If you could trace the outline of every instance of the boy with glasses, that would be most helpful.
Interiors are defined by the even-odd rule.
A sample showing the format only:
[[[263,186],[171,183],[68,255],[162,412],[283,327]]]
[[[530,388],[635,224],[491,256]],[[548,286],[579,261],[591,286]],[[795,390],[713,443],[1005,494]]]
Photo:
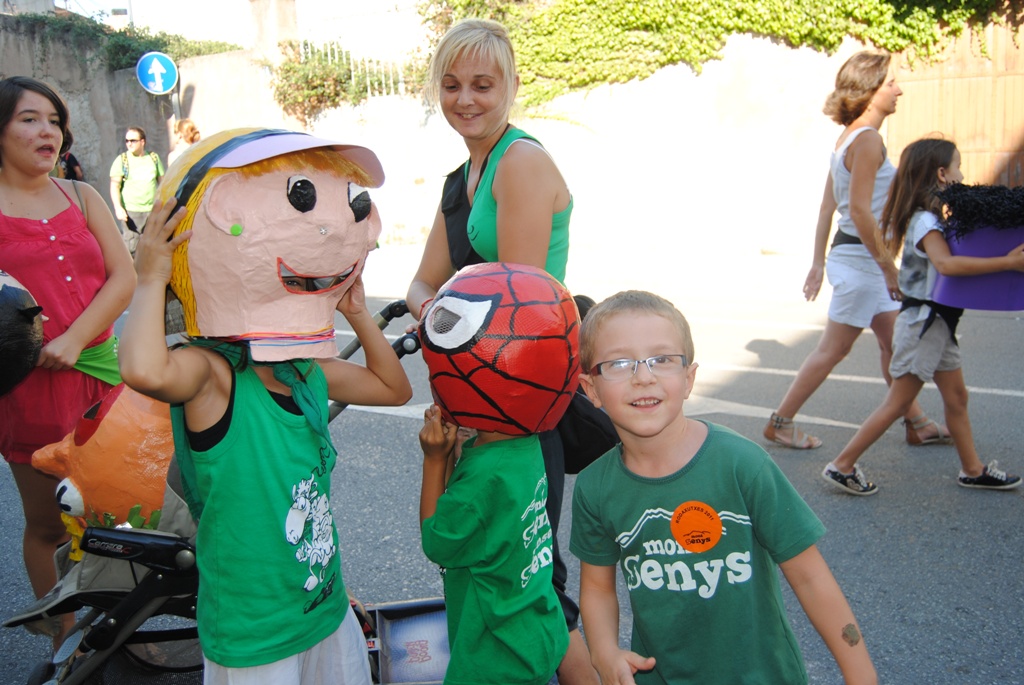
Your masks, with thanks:
[[[146,138],[145,131],[140,127],[135,126],[128,128],[125,137],[126,152],[121,153],[113,162],[110,169],[110,194],[116,218],[120,221],[121,232],[130,252],[134,258],[139,236],[153,207],[157,186],[165,171],[162,161],[155,152],[145,153]]]
[[[815,544],[825,529],[762,447],[721,426],[684,417],[683,405],[692,390],[697,368],[688,322],[670,302],[648,292],[624,291],[590,310],[581,330],[581,385],[595,405],[608,412],[622,443],[581,472],[575,484],[570,550],[581,560],[581,612],[593,662],[604,683],[808,683],[805,666],[785,612],[776,567],[780,567],[809,618],[832,653],[847,683],[877,683],[877,677],[852,611]],[[621,566],[633,613],[632,652],[618,646],[619,607],[616,592],[616,564]]]

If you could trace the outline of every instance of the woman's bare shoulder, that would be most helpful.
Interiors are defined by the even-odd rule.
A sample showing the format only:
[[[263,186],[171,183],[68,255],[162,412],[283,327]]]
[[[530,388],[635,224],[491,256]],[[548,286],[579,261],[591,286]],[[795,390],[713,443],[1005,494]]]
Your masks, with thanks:
[[[882,136],[878,130],[872,127],[862,127],[856,138],[851,144],[851,146],[872,146],[876,145],[881,146],[883,142]]]
[[[542,147],[530,139],[520,139],[508,148],[502,157],[496,170],[495,184],[500,186],[507,182],[522,183],[537,182],[543,184],[553,183],[561,179],[561,173],[550,154]]]
[[[846,166],[850,169],[859,162],[871,163],[876,168],[882,164],[885,156],[884,142],[879,132],[872,127],[859,133],[846,150]]]

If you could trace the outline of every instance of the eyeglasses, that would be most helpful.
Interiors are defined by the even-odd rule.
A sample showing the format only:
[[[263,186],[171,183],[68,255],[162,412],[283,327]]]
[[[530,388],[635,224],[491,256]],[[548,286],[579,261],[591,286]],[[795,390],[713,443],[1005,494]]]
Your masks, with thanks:
[[[656,355],[643,360],[621,359],[599,362],[590,371],[591,375],[600,375],[608,381],[621,381],[631,377],[637,372],[640,364],[644,364],[653,376],[662,377],[677,375],[683,372],[687,365],[686,355],[680,354],[672,354],[668,355]]]
[[[141,139],[129,139],[125,138],[125,143],[129,144],[133,143],[137,143],[141,141]]]

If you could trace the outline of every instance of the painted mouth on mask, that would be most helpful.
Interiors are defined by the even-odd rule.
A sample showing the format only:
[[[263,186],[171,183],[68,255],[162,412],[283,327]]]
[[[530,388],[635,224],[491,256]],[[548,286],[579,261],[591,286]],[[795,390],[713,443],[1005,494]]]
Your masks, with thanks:
[[[323,293],[339,287],[354,273],[358,262],[338,274],[322,276],[298,273],[287,265],[282,259],[278,258],[279,277],[285,289],[289,292],[299,294]]]

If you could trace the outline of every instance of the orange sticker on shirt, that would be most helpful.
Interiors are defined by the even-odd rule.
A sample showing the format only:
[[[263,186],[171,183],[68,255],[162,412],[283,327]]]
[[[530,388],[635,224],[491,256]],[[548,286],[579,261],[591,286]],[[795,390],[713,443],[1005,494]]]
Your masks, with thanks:
[[[715,510],[705,503],[698,501],[688,501],[678,506],[673,514],[670,525],[673,536],[680,546],[689,552],[696,553],[704,552],[714,547],[719,541],[722,535],[723,527],[720,517]]]

